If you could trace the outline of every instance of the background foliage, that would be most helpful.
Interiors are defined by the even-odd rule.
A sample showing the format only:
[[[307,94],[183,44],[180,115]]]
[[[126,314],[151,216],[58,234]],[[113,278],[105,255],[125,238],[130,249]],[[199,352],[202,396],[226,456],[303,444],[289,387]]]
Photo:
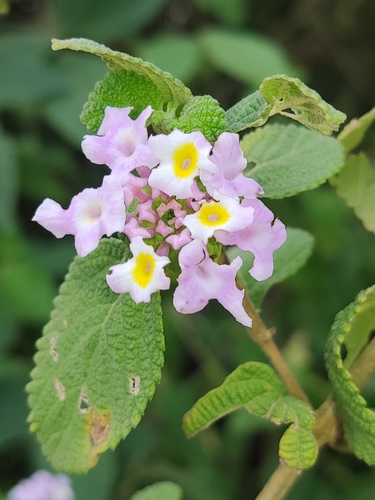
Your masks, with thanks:
[[[210,93],[226,110],[259,85],[264,78],[279,72],[299,77],[350,118],[362,115],[374,105],[375,66],[373,60],[375,5],[371,0],[332,1],[284,0],[262,2],[239,0],[109,0],[2,0],[0,23],[0,443],[0,491],[6,492],[12,485],[38,468],[51,469],[25,422],[28,411],[24,387],[29,378],[36,341],[48,319],[53,298],[74,255],[72,239],[57,240],[30,220],[43,198],[52,197],[66,207],[72,195],[89,185],[99,186],[102,168],[89,165],[79,148],[85,129],[78,116],[96,81],[103,79],[107,69],[101,61],[87,54],[50,51],[50,38],[88,37],[129,54],[142,57],[181,79],[196,95]],[[238,500],[254,498],[277,464],[277,449],[282,430],[240,409],[198,436],[188,440],[182,430],[182,417],[202,394],[222,383],[226,375],[242,362],[264,360],[264,356],[228,314],[213,303],[197,316],[181,316],[173,310],[169,294],[164,295],[166,359],[162,380],[140,424],[115,451],[105,453],[96,467],[86,475],[72,477],[77,499],[117,500],[129,498],[135,491],[155,481],[173,481],[182,487],[185,500]],[[323,357],[323,346],[336,313],[352,301],[358,291],[375,283],[374,234],[368,232],[330,185],[284,200],[274,200],[267,205],[288,225],[308,230],[316,237],[312,258],[297,275],[271,288],[262,307],[266,325],[277,327],[276,341],[315,406],[322,402],[329,391]],[[375,471],[360,461],[335,449],[324,449],[315,468],[303,474],[287,499],[343,499],[370,498],[375,488]],[[368,132],[364,145],[372,163],[375,156],[374,128]],[[364,390],[370,404],[375,405],[375,380],[370,380]],[[286,123],[279,117],[271,120]]]

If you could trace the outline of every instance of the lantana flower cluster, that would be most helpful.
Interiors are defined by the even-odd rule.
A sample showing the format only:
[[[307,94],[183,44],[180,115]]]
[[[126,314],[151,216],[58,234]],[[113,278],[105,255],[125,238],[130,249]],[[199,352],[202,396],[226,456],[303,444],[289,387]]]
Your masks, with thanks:
[[[273,253],[286,239],[285,227],[257,197],[264,191],[254,179],[245,177],[243,173],[247,163],[239,144],[239,136],[233,133],[223,132],[212,145],[200,131],[185,133],[175,128],[170,134],[149,135],[146,124],[154,110],[149,106],[134,120],[130,117],[131,107],[121,108],[107,107],[97,135],[85,135],[82,144],[82,151],[92,163],[109,166],[110,174],[104,177],[101,187],[85,189],[74,197],[66,210],[53,200],[45,199],[32,218],[59,238],[67,234],[74,235],[77,253],[83,257],[96,249],[101,237],[123,232],[129,239],[132,256],[128,261],[111,267],[106,278],[109,286],[116,293],[128,293],[136,303],[148,302],[155,291],[168,289],[171,284],[170,276],[177,275],[177,285],[173,297],[174,308],[181,313],[194,313],[203,309],[210,299],[217,299],[242,325],[251,326],[251,319],[245,311],[242,304],[244,293],[237,288],[235,278],[243,260],[238,256],[229,264],[219,264],[217,260],[222,246],[233,245],[254,255],[253,264],[249,272],[256,280],[264,280],[273,273]]]

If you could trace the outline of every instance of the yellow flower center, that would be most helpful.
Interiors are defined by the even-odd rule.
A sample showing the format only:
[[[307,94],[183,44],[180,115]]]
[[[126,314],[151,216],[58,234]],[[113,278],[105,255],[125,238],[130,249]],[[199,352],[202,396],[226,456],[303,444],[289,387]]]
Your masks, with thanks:
[[[93,204],[86,207],[85,208],[85,218],[86,222],[90,224],[95,222],[100,219],[100,218],[102,214],[102,206],[99,204]]]
[[[183,179],[191,176],[195,171],[197,169],[198,153],[196,146],[192,143],[187,143],[181,145],[177,147],[173,155],[173,170],[176,176],[177,177]]]
[[[231,217],[229,212],[224,206],[219,203],[212,202],[202,206],[199,212],[198,218],[202,225],[210,227],[216,226],[220,226],[226,223]]]
[[[153,256],[147,253],[141,253],[136,256],[135,260],[135,264],[132,271],[132,275],[134,280],[140,287],[144,288],[148,286],[152,279],[156,265],[155,260]]]

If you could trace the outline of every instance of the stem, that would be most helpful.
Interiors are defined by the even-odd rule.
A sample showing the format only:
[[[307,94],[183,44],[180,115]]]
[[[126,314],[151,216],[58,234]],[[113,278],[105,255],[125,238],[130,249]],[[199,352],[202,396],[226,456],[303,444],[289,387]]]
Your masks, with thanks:
[[[245,290],[245,295],[243,303],[244,308],[247,313],[252,319],[253,322],[252,327],[247,329],[249,335],[260,347],[270,360],[272,364],[283,380],[290,393],[310,405],[308,398],[291,372],[287,364],[283,358],[273,339],[274,330],[268,329],[263,322],[250,299]],[[239,288],[243,288],[238,279],[237,284]]]
[[[316,412],[316,421],[313,430],[313,434],[317,442],[319,448],[328,443],[333,445],[336,440],[340,426],[336,411],[336,405],[331,396],[329,396]],[[281,463],[275,471],[255,500],[283,500],[302,471],[298,471],[289,467],[285,463]],[[352,364],[348,371],[352,374],[352,379],[359,389],[364,386],[372,372],[375,371],[375,339],[374,337]]]
[[[293,469],[289,467],[282,461],[255,500],[282,500],[288,492],[301,472],[296,469]]]

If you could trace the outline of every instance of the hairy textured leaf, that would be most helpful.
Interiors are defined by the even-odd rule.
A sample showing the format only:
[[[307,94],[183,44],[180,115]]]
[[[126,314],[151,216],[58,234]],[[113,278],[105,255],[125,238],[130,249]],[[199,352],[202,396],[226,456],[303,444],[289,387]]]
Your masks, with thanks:
[[[254,168],[247,167],[246,175],[255,179],[264,188],[264,197],[279,198],[291,196],[303,191],[316,188],[340,169],[344,162],[344,150],[342,146],[335,138],[325,137],[315,131],[306,129],[292,124],[287,126],[281,125],[267,125],[245,135],[240,143],[248,162],[256,163]]]
[[[106,106],[121,107],[133,106],[130,116],[134,119],[150,104],[154,110],[162,110],[164,102],[158,90],[157,86],[146,76],[138,74],[133,71],[120,70],[107,73],[104,79],[96,84],[92,93],[90,93],[88,102],[85,105],[82,113],[80,117],[82,122],[87,128],[89,132],[96,132],[98,129],[103,119]]]
[[[184,106],[178,119],[172,119],[166,122],[167,129],[170,131],[176,128],[186,133],[199,130],[201,131],[210,142],[215,142],[217,138],[226,128],[225,113],[216,100],[210,96],[208,95],[194,97]]]
[[[125,244],[115,239],[105,239],[95,251],[85,258],[76,257],[56,299],[50,322],[45,327],[42,338],[37,342],[36,366],[32,372],[32,381],[28,384],[31,430],[36,432],[45,453],[56,469],[74,473],[85,472],[96,463],[101,453],[110,447],[114,448],[138,423],[160,377],[163,361],[164,339],[162,333],[161,306],[159,294],[154,294],[150,303],[136,305],[128,294],[114,294],[107,285],[105,279],[109,267],[127,259],[129,251]]]
[[[240,250],[233,246],[226,251],[231,261],[238,255],[242,258],[243,264],[239,271],[242,283],[256,308],[260,308],[263,300],[269,289],[275,284],[281,282],[298,271],[305,263],[310,256],[312,252],[314,240],[313,236],[305,230],[294,228],[287,228],[287,239],[285,243],[274,252],[274,271],[271,277],[263,281],[257,281],[248,272],[252,265],[253,259],[253,255],[249,252]]]
[[[346,115],[325,102],[318,93],[307,86],[297,78],[292,78],[285,75],[276,75],[271,77],[265,78],[259,89],[261,94],[266,101],[273,106],[271,115],[278,113],[293,119],[301,123],[307,127],[320,132],[325,135],[330,135],[333,131],[337,131],[341,123],[345,121]]]
[[[182,489],[177,484],[170,482],[166,481],[153,484],[137,492],[132,496],[130,500],[182,500]]]
[[[287,430],[288,434],[280,441],[280,454],[289,466],[299,468],[306,468],[312,466],[317,457],[317,447],[311,432],[315,419],[312,411],[307,404],[287,394],[286,388],[270,366],[257,362],[248,362],[238,367],[226,378],[221,386],[210,391],[200,399],[184,417],[183,425],[185,433],[190,437],[212,424],[215,420],[240,407],[245,407],[250,413],[267,418],[277,424],[286,423],[292,423],[292,430]],[[295,437],[302,429],[302,435]],[[306,438],[306,433],[310,434],[310,439]]]
[[[352,151],[356,147],[360,144],[367,130],[372,124],[375,120],[375,106],[367,113],[358,119],[352,119],[344,128],[340,133],[337,138],[343,145],[347,153]]]
[[[375,286],[359,293],[355,301],[337,315],[327,342],[325,355],[328,374],[332,384],[335,399],[339,407],[343,423],[346,441],[356,455],[370,465],[375,465],[375,417],[373,412],[367,407],[367,403],[361,395],[359,390],[353,382],[348,369],[359,353],[366,345],[375,326]],[[342,347],[346,347],[347,355],[343,361],[342,354]]]
[[[331,179],[331,183],[336,187],[337,193],[341,198],[343,198],[348,206],[354,209],[356,216],[362,221],[364,226],[368,231],[375,232],[375,168],[370,165],[368,159],[364,153],[357,155],[348,155],[344,166],[337,175]]]
[[[89,40],[73,38],[66,40],[52,40],[52,50],[67,49],[91,53],[102,58],[110,69],[120,73],[115,77],[109,77],[102,82],[91,97],[83,115],[83,121],[89,126],[89,130],[95,132],[95,128],[103,116],[105,106],[109,104],[107,100],[111,102],[119,102],[123,105],[133,106],[138,109],[143,109],[148,104],[153,105],[154,109],[162,110],[163,105],[172,102],[176,105],[185,104],[192,96],[190,90],[170,74],[162,71],[152,64],[126,54],[112,50],[102,45]],[[122,96],[125,90],[126,97]],[[94,99],[98,98],[98,104]]]
[[[229,132],[238,132],[247,128],[254,127],[258,127],[264,124],[267,120],[270,114],[272,107],[272,105],[266,102],[258,90],[255,93],[251,94],[240,101],[227,111],[225,115]]]

